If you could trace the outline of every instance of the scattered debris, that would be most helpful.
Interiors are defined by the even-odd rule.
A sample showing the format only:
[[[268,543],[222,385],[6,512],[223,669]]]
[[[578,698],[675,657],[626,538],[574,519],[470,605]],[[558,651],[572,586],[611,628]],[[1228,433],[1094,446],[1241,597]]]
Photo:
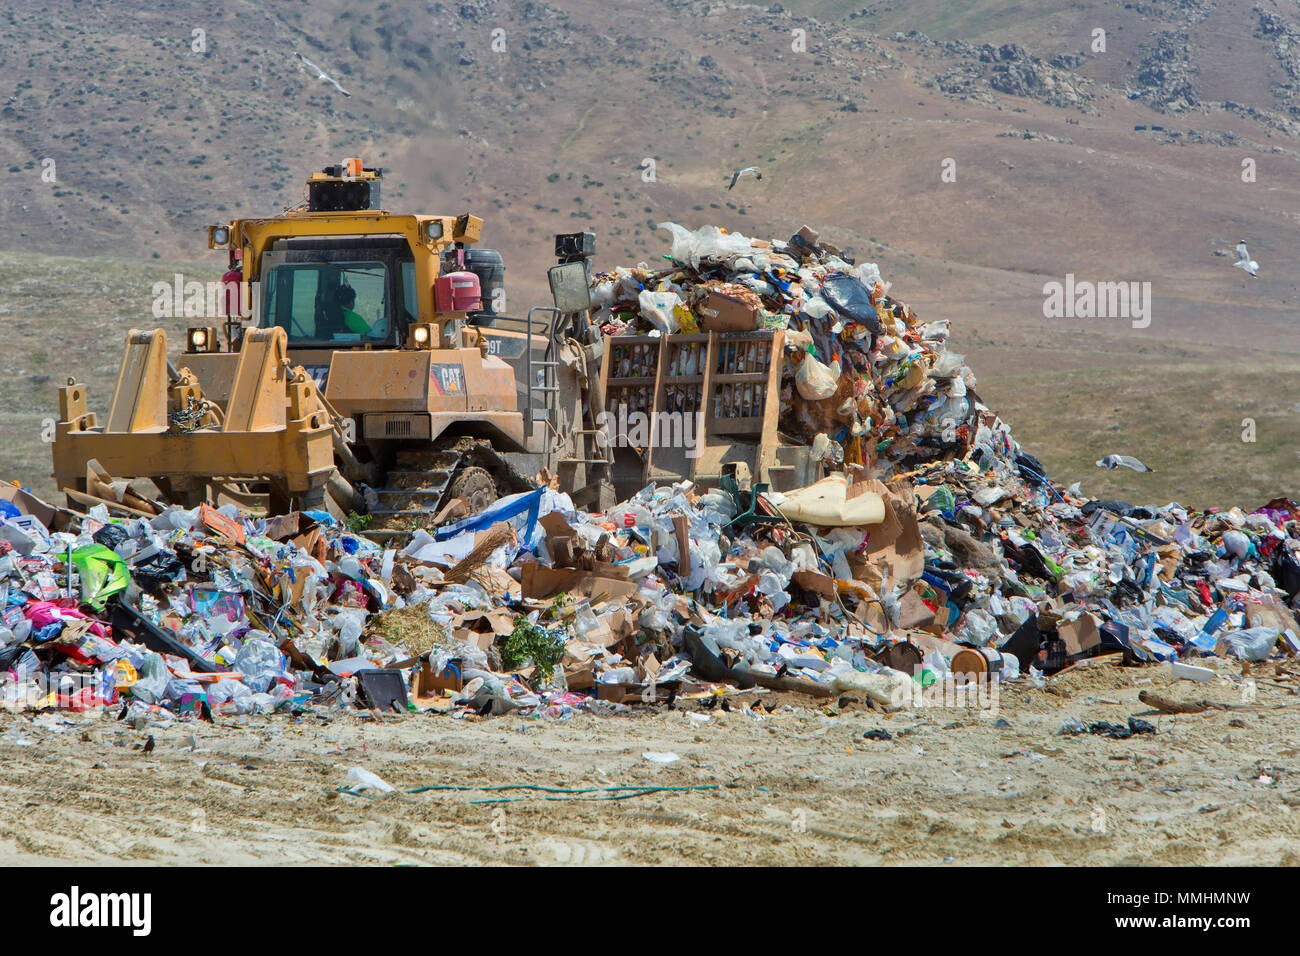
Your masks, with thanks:
[[[925,322],[889,292],[874,263],[858,264],[805,226],[784,242],[664,224],[673,237],[666,268],[615,269],[593,279],[593,326],[608,339],[696,330],[723,319],[783,333],[778,396],[738,392],[727,415],[774,402],[780,434],[813,450],[818,475],[806,485],[777,491],[736,468],[716,487],[653,483],[608,509],[585,511],[541,475],[536,489],[493,501],[481,512],[414,535],[404,549],[378,542],[320,510],[256,516],[230,503],[182,509],[99,470],[63,509],[14,486],[0,486],[0,578],[7,587],[0,636],[0,706],[13,710],[120,708],[133,726],[234,714],[289,713],[324,706],[391,721],[393,712],[474,717],[518,712],[562,721],[582,712],[603,718],[655,707],[733,710],[729,696],[757,689],[831,701],[849,696],[883,712],[1011,682],[1052,690],[1044,678],[1084,664],[1169,662],[1177,675],[1205,680],[1196,658],[1236,658],[1244,665],[1300,652],[1300,505],[1280,497],[1249,513],[1095,500],[1055,483],[976,394],[974,374],[947,346],[948,322]],[[1155,732],[1144,720],[1093,723],[1086,730],[1118,738]],[[1164,713],[1198,713],[1193,708],[1143,692],[1140,699]]]

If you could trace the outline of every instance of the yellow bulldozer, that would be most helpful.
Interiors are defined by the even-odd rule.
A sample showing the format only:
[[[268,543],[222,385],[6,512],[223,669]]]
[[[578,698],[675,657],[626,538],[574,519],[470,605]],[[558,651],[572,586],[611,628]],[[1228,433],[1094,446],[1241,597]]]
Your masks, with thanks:
[[[225,499],[271,509],[314,508],[371,513],[378,533],[410,531],[459,497],[472,514],[503,495],[535,486],[530,478],[545,467],[580,497],[612,502],[607,460],[585,425],[585,351],[564,333],[587,307],[588,270],[583,235],[559,237],[557,248],[578,248],[550,271],[556,306],[533,308],[523,320],[497,314],[504,277],[499,254],[470,248],[479,240],[483,221],[475,216],[397,215],[378,208],[382,170],[349,159],[309,176],[304,203],[279,215],[209,227],[209,248],[228,250],[231,263],[222,287],[225,342],[217,325],[191,327],[177,365],[169,361],[164,330],[130,331],[108,417],[102,425],[88,409],[85,385],[73,382],[62,388],[53,451],[55,479],[61,488],[85,492],[89,463],[115,478],[147,478],[164,498],[190,506]]]
[[[602,508],[650,480],[690,477],[707,486],[731,463],[745,462],[757,479],[791,487],[812,476],[798,450],[778,445],[776,425],[782,354],[779,333],[710,334],[650,343],[654,355],[641,378],[600,368],[603,355],[635,344],[602,337],[589,323],[593,233],[557,235],[557,263],[548,274],[554,304],[531,308],[523,318],[503,314],[504,266],[498,253],[477,247],[484,221],[472,215],[392,214],[380,206],[382,171],[349,158],[308,177],[304,202],[278,215],[208,227],[208,245],[230,257],[213,323],[190,327],[177,363],[169,361],[164,330],[130,331],[106,421],[89,411],[85,384],[70,381],[62,390],[53,447],[54,479],[71,497],[93,490],[95,475],[151,481],[161,498],[188,506],[229,501],[274,512],[316,508],[372,515],[368,533],[395,536],[434,523],[457,498],[459,513],[475,513],[503,495],[530,489],[545,468],[580,506]],[[639,393],[644,412],[661,414],[691,387],[705,433],[692,457],[640,448],[611,432],[603,396],[606,388],[618,396]],[[748,390],[747,419],[711,395],[727,388]],[[679,349],[695,349],[702,357],[691,379],[670,360]],[[729,367],[756,349],[767,358]]]

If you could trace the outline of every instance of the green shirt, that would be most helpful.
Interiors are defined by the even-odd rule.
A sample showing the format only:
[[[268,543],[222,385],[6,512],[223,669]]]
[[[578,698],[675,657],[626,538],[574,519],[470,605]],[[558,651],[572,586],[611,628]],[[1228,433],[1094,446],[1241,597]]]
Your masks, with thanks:
[[[344,322],[350,332],[364,335],[369,333],[371,329],[369,325],[360,314],[351,309],[344,307],[342,311]]]

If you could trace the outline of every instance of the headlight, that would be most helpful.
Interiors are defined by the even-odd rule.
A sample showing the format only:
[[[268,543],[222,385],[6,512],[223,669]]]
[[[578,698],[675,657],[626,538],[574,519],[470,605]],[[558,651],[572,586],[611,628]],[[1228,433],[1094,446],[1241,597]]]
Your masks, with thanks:
[[[209,226],[209,248],[216,248],[224,247],[228,244],[230,237],[230,230],[228,226],[224,225]]]
[[[433,241],[439,239],[443,236],[443,223],[441,219],[428,222],[424,225],[426,240]]]
[[[408,342],[409,346],[418,349],[436,349],[439,341],[438,327],[433,323],[414,323],[410,326]]]
[[[208,327],[197,327],[188,329],[187,336],[189,351],[194,352],[204,352],[215,351],[217,347],[217,341],[215,329]]]

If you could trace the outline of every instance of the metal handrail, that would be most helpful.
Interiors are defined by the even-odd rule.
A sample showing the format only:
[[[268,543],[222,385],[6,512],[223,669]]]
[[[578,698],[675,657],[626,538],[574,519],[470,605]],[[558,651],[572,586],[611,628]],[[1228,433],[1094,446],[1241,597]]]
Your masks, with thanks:
[[[548,326],[543,362],[554,362],[555,345],[554,334],[561,313],[555,307],[535,306],[530,309],[526,320],[529,325],[529,339],[525,346],[526,364],[526,374],[527,436],[530,440],[533,434],[534,422],[533,414],[534,368],[531,335],[535,322]],[[553,319],[548,323],[533,319],[534,313],[550,313]],[[554,432],[554,425],[549,414],[546,421]],[[554,403],[552,399],[549,411],[554,410]]]

